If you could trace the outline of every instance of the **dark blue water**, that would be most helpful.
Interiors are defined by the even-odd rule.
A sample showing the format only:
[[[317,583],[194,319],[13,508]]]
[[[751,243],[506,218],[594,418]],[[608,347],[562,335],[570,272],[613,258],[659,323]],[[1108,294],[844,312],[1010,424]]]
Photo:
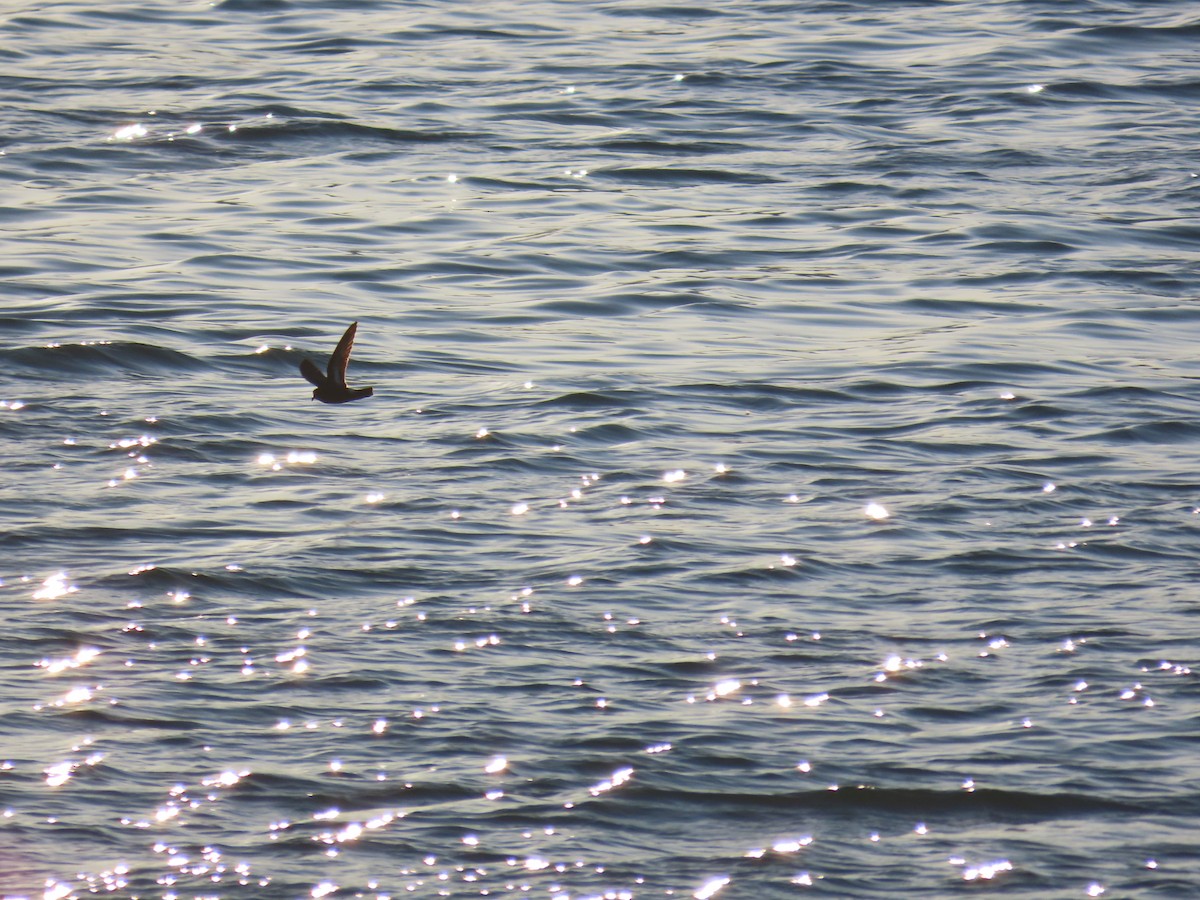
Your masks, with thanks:
[[[7,898],[598,898],[1199,897],[1200,667],[1200,363],[1200,161],[1196,148],[1200,22],[1194,3],[1042,2],[414,3],[227,2],[103,7],[65,2],[9,12],[0,44],[0,402],[0,896]],[[296,366],[308,355],[322,366],[346,325],[361,323],[349,380],[376,393],[345,407],[314,404]]]

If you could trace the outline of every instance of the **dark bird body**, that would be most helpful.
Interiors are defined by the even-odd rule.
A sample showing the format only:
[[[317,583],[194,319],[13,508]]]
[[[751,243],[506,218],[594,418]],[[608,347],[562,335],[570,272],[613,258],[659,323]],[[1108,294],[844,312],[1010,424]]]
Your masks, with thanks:
[[[372,396],[373,388],[369,387],[354,389],[348,387],[346,383],[346,371],[354,341],[358,322],[353,322],[345,331],[329,360],[327,372],[323,374],[317,366],[308,359],[304,359],[300,364],[300,370],[305,379],[314,385],[313,399],[332,404],[344,403]]]

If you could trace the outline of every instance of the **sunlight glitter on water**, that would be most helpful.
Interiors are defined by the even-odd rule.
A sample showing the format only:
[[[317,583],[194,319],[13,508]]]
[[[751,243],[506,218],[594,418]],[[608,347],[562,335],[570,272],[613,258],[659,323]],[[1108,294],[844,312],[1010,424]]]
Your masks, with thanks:
[[[692,896],[696,900],[709,900],[713,897],[723,888],[730,883],[730,878],[726,876],[719,876],[711,879],[695,891]]]
[[[496,774],[505,771],[508,765],[508,760],[502,756],[497,756],[489,760],[484,767],[484,771],[489,774]]]
[[[44,770],[47,786],[56,787],[66,783],[70,778],[73,773],[74,768],[74,764],[68,761],[65,761],[48,767]]]
[[[889,511],[881,504],[876,502],[872,502],[867,504],[863,511],[866,517],[873,520],[880,521],[888,519],[890,515]]]
[[[284,465],[307,465],[315,463],[318,457],[315,451],[307,450],[292,450],[287,452],[282,459],[277,458],[274,454],[267,452],[260,453],[255,461],[260,465],[267,467],[273,471],[281,471]]]
[[[146,136],[149,132],[147,128],[140,123],[134,123],[123,126],[117,129],[110,135],[109,140],[125,141],[131,141],[137,138]]]
[[[593,797],[610,791],[627,783],[633,776],[635,771],[633,767],[625,767],[615,771],[609,778],[601,781],[589,788],[588,791]]]
[[[51,576],[44,581],[39,589],[32,594],[34,600],[53,600],[78,591],[78,587],[69,583],[67,574],[63,571]]]
[[[93,753],[80,760],[66,760],[50,766],[42,770],[45,776],[46,784],[51,787],[57,787],[67,783],[78,770],[84,767],[94,767],[104,760],[104,753]]]
[[[101,655],[102,651],[92,647],[82,647],[74,655],[65,658],[51,659],[44,658],[38,661],[35,666],[46,670],[47,674],[58,674],[69,669],[74,669],[85,665]]]
[[[951,864],[963,867],[962,876],[963,880],[968,882],[979,881],[990,881],[999,875],[1013,870],[1013,864],[1007,859],[1001,859],[982,864],[969,865],[962,859],[956,858],[951,860]]]
[[[805,835],[799,838],[783,840],[775,843],[771,848],[774,852],[782,854],[788,854],[798,852],[802,849],[812,844],[813,840],[812,835]]]
[[[735,679],[725,679],[714,684],[710,692],[706,695],[706,699],[711,700],[728,696],[741,689],[742,685],[742,681]]]
[[[158,808],[155,812],[154,817],[156,822],[160,823],[165,822],[177,816],[180,811],[180,807],[174,803],[170,803]]]
[[[214,775],[201,780],[201,785],[208,787],[212,786],[223,787],[232,787],[251,774],[249,770],[241,770],[236,772],[231,770],[226,770]]]

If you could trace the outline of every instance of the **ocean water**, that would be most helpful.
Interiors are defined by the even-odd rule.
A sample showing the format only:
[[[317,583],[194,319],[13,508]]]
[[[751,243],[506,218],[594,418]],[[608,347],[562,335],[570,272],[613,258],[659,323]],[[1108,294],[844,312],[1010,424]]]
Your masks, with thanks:
[[[1101,0],[918,2],[309,2],[269,0],[99,6],[69,1],[3,10],[0,159],[0,898],[632,898],[1200,897],[1200,557],[1199,160],[1200,20],[1195,3]],[[298,362],[324,361],[351,320],[360,323],[349,383],[375,387],[372,399],[337,407],[313,403]]]

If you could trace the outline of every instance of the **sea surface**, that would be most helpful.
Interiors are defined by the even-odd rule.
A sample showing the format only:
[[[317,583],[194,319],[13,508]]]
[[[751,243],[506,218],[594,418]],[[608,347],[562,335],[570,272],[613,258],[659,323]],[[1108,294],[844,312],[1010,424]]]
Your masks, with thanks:
[[[190,900],[483,897],[549,900],[1200,897],[1200,20],[1197,3],[1129,0],[428,2],[284,0],[99,4],[4,4],[0,38],[0,898]],[[325,361],[350,322],[360,323],[348,380],[375,396],[339,407],[314,403],[297,364]]]

